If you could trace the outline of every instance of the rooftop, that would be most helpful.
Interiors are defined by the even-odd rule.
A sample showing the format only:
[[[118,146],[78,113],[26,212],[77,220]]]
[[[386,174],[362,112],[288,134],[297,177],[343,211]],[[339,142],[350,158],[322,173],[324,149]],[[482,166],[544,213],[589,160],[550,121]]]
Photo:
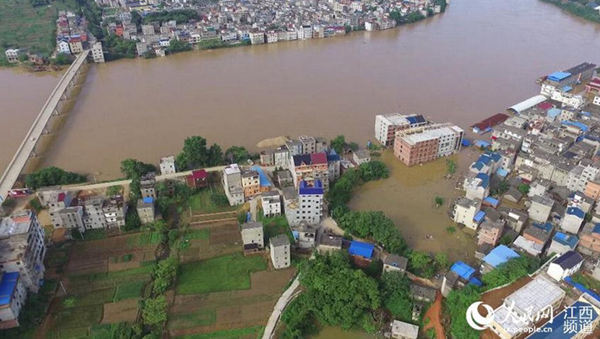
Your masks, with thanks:
[[[283,246],[288,245],[289,247],[290,243],[289,238],[284,234],[280,234],[276,236],[271,238],[270,237],[270,242],[273,247]]]
[[[7,305],[9,305],[14,291],[16,287],[19,277],[19,272],[4,272],[1,279],[0,284],[0,307]]]
[[[356,241],[352,241],[350,246],[348,250],[350,255],[354,255],[363,257],[369,259],[372,257],[374,249],[374,245],[369,243],[362,242]]]
[[[487,255],[483,259],[484,262],[492,266],[492,267],[496,267],[504,263],[505,263],[511,259],[519,257],[518,253],[504,245],[500,245],[495,248]]]
[[[263,228],[263,224],[259,222],[249,221],[250,222],[243,223],[241,226],[242,230],[254,229],[258,228],[262,229]]]
[[[583,257],[577,252],[571,250],[566,252],[556,259],[553,263],[558,265],[564,269],[568,269],[572,268],[576,266],[583,261]]]
[[[12,214],[11,216],[3,218],[0,224],[0,237],[9,237],[16,234],[23,234],[28,232],[31,224],[31,220],[33,212],[29,210],[24,210]]]
[[[458,262],[454,263],[450,269],[450,271],[454,272],[461,278],[465,280],[467,280],[471,278],[476,271],[476,270],[467,264],[461,261],[456,261]]]

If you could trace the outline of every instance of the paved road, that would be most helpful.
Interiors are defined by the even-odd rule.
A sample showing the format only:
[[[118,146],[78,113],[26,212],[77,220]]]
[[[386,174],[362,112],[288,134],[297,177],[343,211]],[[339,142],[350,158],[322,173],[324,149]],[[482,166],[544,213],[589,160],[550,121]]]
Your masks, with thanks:
[[[33,151],[36,144],[43,132],[49,119],[60,101],[62,96],[66,91],[69,85],[76,74],[85,61],[90,51],[86,50],[77,57],[73,63],[61,78],[59,82],[52,92],[34,121],[5,171],[0,179],[0,201],[6,198],[15,183]]]
[[[281,295],[274,308],[274,310],[269,319],[264,332],[262,339],[270,339],[273,337],[276,326],[281,315],[285,308],[299,293],[294,293],[299,285],[299,274],[294,280],[287,290]]]
[[[128,186],[131,182],[130,179],[106,182],[93,184],[87,183],[83,184],[67,185],[61,187],[62,189],[72,191],[89,190],[106,188],[117,185],[124,186]],[[161,181],[171,179],[176,179],[184,177],[189,175],[193,172],[191,171],[176,172],[171,174],[159,175],[155,177],[156,181]],[[223,170],[225,166],[214,166],[216,167],[205,168],[205,171],[210,172],[219,172]]]

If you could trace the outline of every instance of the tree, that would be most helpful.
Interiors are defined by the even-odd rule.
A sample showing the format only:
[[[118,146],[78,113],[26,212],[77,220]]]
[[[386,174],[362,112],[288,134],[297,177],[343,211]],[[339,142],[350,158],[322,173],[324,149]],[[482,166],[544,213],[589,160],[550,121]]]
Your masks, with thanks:
[[[171,39],[169,43],[169,45],[166,49],[166,52],[170,54],[174,54],[179,52],[188,51],[192,49],[191,45],[187,42],[175,39]]]
[[[444,269],[448,267],[449,263],[449,261],[446,253],[445,253],[440,252],[435,254],[434,259],[435,262],[437,267],[440,269]]]
[[[167,304],[166,297],[163,295],[157,296],[159,297],[146,299],[143,301],[142,314],[142,318],[145,324],[149,326],[154,326],[159,325],[163,323],[167,320]]]
[[[540,265],[540,260],[537,258],[526,256],[516,258],[512,259],[505,263],[500,265],[490,272],[483,275],[482,280],[487,290],[513,282],[521,278],[530,273],[533,273]]]
[[[141,221],[138,214],[135,204],[130,204],[129,208],[127,210],[125,221],[124,229],[125,231],[129,231],[140,228],[141,224]]]
[[[528,194],[529,190],[530,190],[530,186],[526,184],[519,184],[517,188],[519,191],[520,192],[524,195]]]
[[[450,174],[454,174],[456,171],[456,163],[455,161],[451,159],[447,159],[446,161],[447,173]]]
[[[412,321],[412,313],[413,303],[409,293],[410,291],[410,281],[406,276],[399,272],[387,272],[382,275],[380,282],[380,289],[381,297],[384,303],[384,305],[391,313],[394,317],[402,321]]]
[[[330,141],[330,147],[335,150],[338,154],[342,154],[346,145],[345,135],[339,135]]]
[[[228,148],[225,152],[225,156],[224,156],[227,162],[232,163],[239,163],[244,162],[252,158],[250,154],[244,147],[240,146],[233,146]]]
[[[69,172],[59,168],[55,167],[48,167],[27,175],[25,179],[25,183],[27,187],[35,189],[46,186],[65,185],[77,183],[81,183],[86,181],[86,176],[72,172]]]
[[[206,139],[200,136],[193,136],[185,139],[183,150],[176,156],[176,165],[179,170],[192,169],[209,166],[215,166],[221,164],[223,157],[221,149],[216,143],[209,147],[208,149]]]
[[[444,299],[444,312],[450,319],[451,326],[449,330],[452,338],[471,339],[477,339],[480,337],[480,333],[471,328],[467,323],[465,315],[468,308],[472,303],[480,300],[480,294],[477,288],[472,285],[468,285],[464,288],[451,291],[446,299]]]
[[[440,196],[436,196],[434,199],[434,200],[436,207],[440,207],[444,203],[444,199],[441,197]]]
[[[125,177],[129,179],[136,178],[140,178],[144,175],[150,172],[154,172],[158,169],[154,165],[150,164],[144,163],[135,159],[129,158],[122,161],[121,164],[120,169],[122,173]]]
[[[169,258],[159,261],[154,270],[153,277],[153,293],[157,294],[161,294],[165,292],[168,288],[174,281],[177,273],[177,257],[169,257]]]

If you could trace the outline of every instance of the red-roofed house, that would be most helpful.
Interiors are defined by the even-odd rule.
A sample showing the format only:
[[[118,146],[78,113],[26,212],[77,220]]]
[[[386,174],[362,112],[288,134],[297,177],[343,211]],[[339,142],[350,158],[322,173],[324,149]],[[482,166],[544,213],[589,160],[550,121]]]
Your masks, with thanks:
[[[537,107],[542,110],[544,110],[546,111],[553,107],[552,103],[551,103],[547,101],[540,103]]]
[[[594,77],[586,86],[586,93],[600,94],[600,77]]]
[[[187,185],[191,188],[199,188],[206,187],[208,184],[208,176],[207,172],[203,169],[199,169],[201,170],[196,170],[192,171],[192,173],[186,177]]]

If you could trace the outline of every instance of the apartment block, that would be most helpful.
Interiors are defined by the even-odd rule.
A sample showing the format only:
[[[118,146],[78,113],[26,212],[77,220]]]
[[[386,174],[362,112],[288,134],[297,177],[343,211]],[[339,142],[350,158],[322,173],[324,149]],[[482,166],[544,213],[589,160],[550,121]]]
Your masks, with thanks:
[[[441,157],[448,156],[460,150],[464,131],[457,126],[448,124],[436,124],[402,130],[396,132],[396,138],[394,144],[394,155],[407,166],[411,166],[431,161]]]
[[[270,239],[270,254],[273,266],[276,269],[281,269],[289,267],[291,263],[290,246],[290,242],[288,238],[285,234],[280,234]]]
[[[397,113],[392,113],[394,114],[377,115],[375,119],[375,139],[385,146],[392,146],[394,142],[396,131],[413,127],[419,127],[428,123],[422,115],[404,115]]]

